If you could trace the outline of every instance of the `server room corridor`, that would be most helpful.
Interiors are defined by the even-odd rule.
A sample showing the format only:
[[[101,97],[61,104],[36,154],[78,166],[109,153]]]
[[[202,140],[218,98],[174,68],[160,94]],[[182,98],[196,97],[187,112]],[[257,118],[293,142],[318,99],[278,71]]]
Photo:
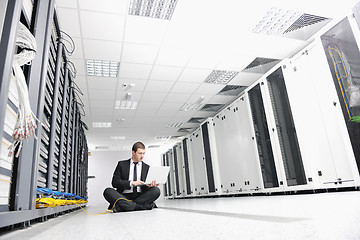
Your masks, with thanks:
[[[355,240],[360,239],[360,191],[351,191],[349,192],[337,192],[306,194],[261,196],[252,196],[200,199],[162,200],[157,201],[158,208],[148,211],[126,212],[92,216],[82,211],[77,211],[51,219],[46,222],[33,224],[26,229],[1,233],[0,238],[5,240],[72,239],[85,239],[90,240],[104,239],[113,240],[117,239],[126,240],[161,240],[170,239],[177,240],[190,239],[211,240],[216,239],[220,240],[237,239],[246,240],[250,239],[259,240],[312,240]],[[86,210],[90,213],[98,213],[106,210],[107,205],[86,206]]]
[[[360,240],[360,1],[303,0],[299,1],[277,0],[0,0],[0,239],[5,240],[93,240],[229,240]],[[115,206],[108,212],[108,201]]]

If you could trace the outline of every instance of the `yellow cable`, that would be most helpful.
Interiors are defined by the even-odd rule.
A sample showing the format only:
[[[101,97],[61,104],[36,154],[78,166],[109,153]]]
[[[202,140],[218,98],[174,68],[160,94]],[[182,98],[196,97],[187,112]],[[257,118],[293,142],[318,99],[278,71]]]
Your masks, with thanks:
[[[114,208],[116,203],[117,203],[117,201],[121,200],[125,200],[129,202],[133,201],[131,200],[129,200],[125,198],[118,198],[114,203],[111,209],[109,209],[104,212],[93,214],[92,214],[88,212],[81,206],[77,203],[75,204],[77,205],[86,213],[89,215],[94,216],[104,214],[110,213]]]
[[[341,85],[341,80],[338,75],[336,70],[336,66],[334,58],[332,54],[331,53],[330,49],[334,49],[336,52],[336,49],[332,48],[329,47],[328,50],[333,62],[334,66],[335,73],[337,78],[338,82],[341,92],[343,99],[345,103],[346,109],[350,119],[351,117],[350,112],[347,104],[345,99],[344,92],[344,91]]]
[[[3,181],[7,182],[12,183],[10,180],[0,179],[2,181]]]

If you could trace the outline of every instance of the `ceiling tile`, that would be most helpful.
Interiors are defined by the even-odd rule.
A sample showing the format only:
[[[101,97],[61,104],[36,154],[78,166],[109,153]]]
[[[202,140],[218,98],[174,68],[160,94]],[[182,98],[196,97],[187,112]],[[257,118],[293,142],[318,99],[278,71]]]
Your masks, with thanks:
[[[212,70],[199,69],[189,68],[185,68],[181,74],[178,80],[178,82],[188,82],[197,83],[204,82],[207,77],[211,74]]]
[[[194,53],[190,59],[187,65],[187,67],[195,68],[214,69],[219,62],[220,62],[222,58],[221,54],[212,52],[196,52],[198,53]]]
[[[78,0],[79,4],[79,8],[85,10],[90,10],[100,12],[105,12],[119,14],[125,15],[126,14],[128,10],[127,5],[128,0],[100,0],[102,1],[96,0]]]
[[[147,83],[145,90],[145,91],[156,92],[169,92],[172,87],[173,87],[174,83],[175,82],[161,81],[153,80],[149,80]]]
[[[56,11],[59,17],[59,22],[60,28],[72,37],[81,37],[79,18],[77,9],[60,8],[59,6]]]
[[[224,55],[222,59],[216,67],[217,70],[235,71],[239,71],[238,72],[242,70],[250,63],[256,58],[254,56],[234,55],[230,54],[228,55]]]
[[[160,107],[162,103],[160,102],[146,102],[142,101],[138,106],[137,109],[140,111],[146,110],[150,110],[154,112],[155,113]]]
[[[99,100],[90,100],[90,105],[92,114],[94,117],[94,111],[97,111],[99,109],[114,109],[114,103],[113,101]]]
[[[104,100],[115,101],[115,91],[111,90],[92,89],[89,89],[89,95],[91,100]]]
[[[96,12],[80,11],[81,21],[81,25],[82,33],[84,38],[100,39],[104,40],[121,41],[123,40],[123,32],[125,17],[120,15],[108,14]]]
[[[182,70],[182,68],[178,67],[160,66],[154,66],[153,70],[150,76],[150,79],[157,80],[172,81],[176,81],[178,78]]]
[[[168,94],[169,93],[153,92],[144,92],[142,96],[140,104],[144,101],[145,102],[149,101],[150,102],[160,102],[164,101],[164,100]]]
[[[217,94],[225,85],[220,84],[216,84],[202,83],[199,88],[195,91],[195,93],[200,94]]]
[[[136,63],[153,64],[155,61],[159,48],[156,46],[128,43],[124,43],[122,57],[122,61],[125,62]]]
[[[103,107],[99,108],[91,108],[91,113],[93,121],[98,121],[95,119],[99,119],[98,116],[101,116],[101,119],[105,120],[103,121],[111,122],[111,121],[113,114],[114,111],[113,108],[110,108]]]
[[[58,10],[59,8],[60,7],[73,8],[77,8],[77,2],[73,0],[56,0],[55,3],[55,4],[57,7]]]
[[[170,92],[183,93],[192,93],[202,84],[200,83],[179,82],[176,82]]]
[[[104,77],[99,77],[87,76],[88,84],[89,89],[96,89],[111,90],[116,89],[117,80],[116,78]]]
[[[168,119],[170,120],[178,111],[173,109],[176,109],[174,108],[171,110],[165,110],[161,108],[160,109],[156,114],[156,115],[154,116],[163,118]],[[180,110],[180,107],[179,108]]]
[[[83,40],[84,46],[84,55],[85,59],[103,60],[112,61],[118,61],[120,60],[121,52],[121,42],[116,42],[100,40],[86,39]],[[101,49],[101,51],[98,50]]]
[[[147,83],[147,80],[128,79],[120,79],[119,82],[117,92],[123,92],[134,91],[136,92],[143,91]],[[131,86],[132,85],[134,86]]]
[[[171,48],[163,47],[165,48],[161,48],[157,57],[156,63],[157,65],[174,66],[181,66],[181,67],[185,66],[191,56],[192,52],[188,50],[184,49]]]
[[[132,16],[128,15],[126,21],[125,36],[124,41],[127,42],[147,44],[160,45],[161,43],[167,27],[170,21],[164,21],[157,19],[145,17]]]
[[[152,65],[139,64],[127,63],[121,63],[120,65],[119,76],[120,78],[147,79],[148,79],[150,73],[152,69]]]
[[[168,98],[167,97],[166,102],[163,103],[160,108],[160,111],[165,111],[163,112],[171,110],[176,111],[182,107],[184,103],[185,102],[168,102]]]
[[[185,103],[187,99],[191,96],[191,94],[177,93],[169,93],[168,96],[167,96],[165,101],[171,103]]]

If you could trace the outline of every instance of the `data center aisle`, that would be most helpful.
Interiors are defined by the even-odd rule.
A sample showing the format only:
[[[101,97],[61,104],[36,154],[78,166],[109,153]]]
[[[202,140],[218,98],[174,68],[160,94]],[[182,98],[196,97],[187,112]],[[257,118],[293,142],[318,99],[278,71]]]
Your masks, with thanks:
[[[345,239],[360,239],[360,191],[325,193],[313,194],[265,196],[254,196],[202,199],[164,200],[158,201],[159,208],[149,211],[110,214],[91,216],[82,211],[78,211],[40,223],[33,224],[29,228],[1,234],[0,239],[120,239],[124,240],[128,239],[135,240],[154,239],[158,240],[165,239],[267,239],[334,239],[338,240]],[[86,207],[88,212],[95,213],[106,210],[106,205]]]

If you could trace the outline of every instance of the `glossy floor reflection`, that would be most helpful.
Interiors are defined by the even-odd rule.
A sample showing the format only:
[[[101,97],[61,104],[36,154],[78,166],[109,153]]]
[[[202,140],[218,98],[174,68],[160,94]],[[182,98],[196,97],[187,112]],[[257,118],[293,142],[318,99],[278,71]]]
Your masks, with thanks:
[[[157,201],[158,208],[151,211],[145,211],[110,214],[91,216],[81,210],[49,220],[43,223],[36,223],[26,229],[13,231],[0,235],[0,239],[126,239],[137,240],[152,239],[156,240],[169,239],[288,239],[322,239],[327,240],[360,239],[360,191],[343,192],[293,195],[263,196],[250,196],[236,197],[166,200]],[[85,209],[91,213],[98,213],[106,210],[107,204],[97,206],[89,206]]]

